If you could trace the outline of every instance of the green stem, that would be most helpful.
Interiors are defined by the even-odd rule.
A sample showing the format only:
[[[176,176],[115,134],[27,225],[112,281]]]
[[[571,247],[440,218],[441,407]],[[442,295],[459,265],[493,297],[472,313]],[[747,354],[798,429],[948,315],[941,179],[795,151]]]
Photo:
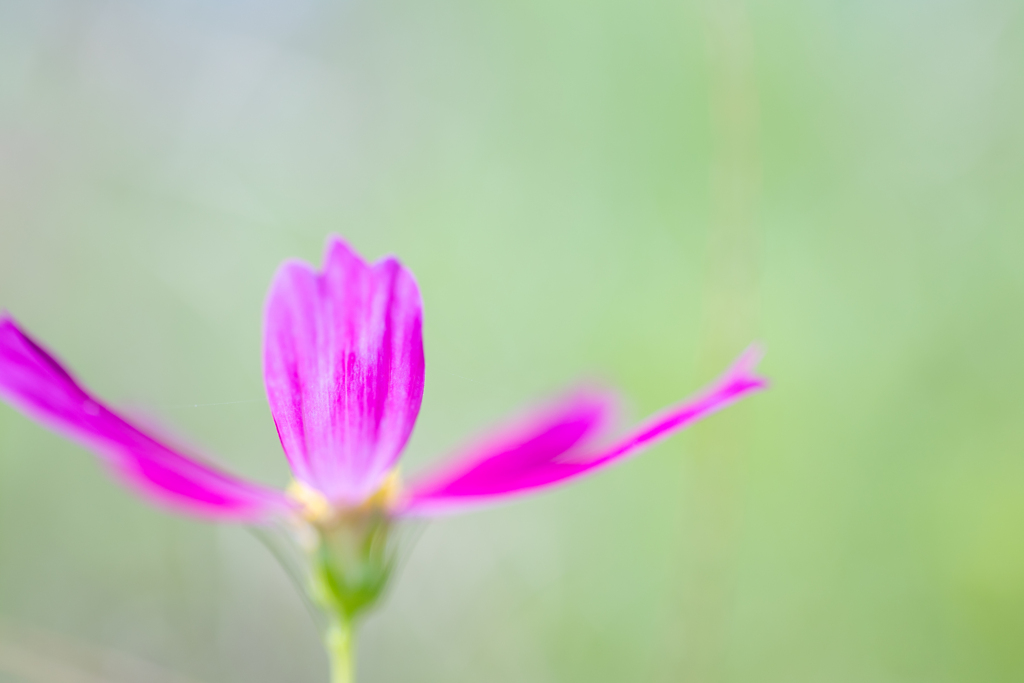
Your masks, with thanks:
[[[336,619],[332,621],[324,636],[325,644],[330,660],[331,672],[331,683],[354,683],[353,632],[351,624]]]

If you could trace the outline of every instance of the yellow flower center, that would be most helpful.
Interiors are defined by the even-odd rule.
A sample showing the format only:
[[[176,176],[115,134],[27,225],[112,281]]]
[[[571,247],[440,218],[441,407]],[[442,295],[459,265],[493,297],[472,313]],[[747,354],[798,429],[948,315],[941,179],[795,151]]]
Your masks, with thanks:
[[[343,516],[386,510],[398,499],[402,489],[400,470],[396,467],[390,471],[379,488],[362,502],[355,506],[334,505],[319,491],[297,480],[293,480],[286,489],[287,494],[300,505],[300,515],[313,525],[327,525]]]

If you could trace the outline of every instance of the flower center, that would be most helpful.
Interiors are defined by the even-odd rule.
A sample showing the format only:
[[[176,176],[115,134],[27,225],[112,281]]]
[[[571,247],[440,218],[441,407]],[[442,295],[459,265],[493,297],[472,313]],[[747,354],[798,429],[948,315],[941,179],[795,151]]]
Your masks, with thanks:
[[[299,504],[301,516],[313,525],[327,525],[341,517],[351,515],[358,515],[373,512],[387,511],[400,495],[402,487],[400,474],[397,467],[390,471],[379,488],[372,494],[357,505],[341,505],[333,504],[319,491],[297,480],[293,480],[286,489],[287,494]]]

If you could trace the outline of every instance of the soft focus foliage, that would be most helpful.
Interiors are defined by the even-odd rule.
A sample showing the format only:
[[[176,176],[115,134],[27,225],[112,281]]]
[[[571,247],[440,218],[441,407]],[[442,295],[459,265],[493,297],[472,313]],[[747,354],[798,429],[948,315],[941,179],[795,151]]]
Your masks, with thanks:
[[[0,3],[0,303],[49,345],[102,397],[195,439],[236,471],[282,487],[288,474],[264,395],[260,363],[261,309],[271,275],[286,256],[318,261],[326,233],[339,231],[370,259],[396,252],[416,274],[424,296],[427,385],[405,468],[412,472],[515,408],[583,376],[606,377],[634,397],[638,417],[700,387],[754,336],[765,340],[773,389],[628,464],[579,485],[502,508],[414,528],[393,594],[367,624],[358,647],[361,681],[479,681],[1019,681],[1024,675],[1024,425],[1020,417],[1024,231],[1024,14],[1010,1],[771,2],[734,0],[486,3],[451,0],[13,2]],[[0,405],[0,681],[75,681],[75,671],[102,672],[110,681],[321,681],[327,668],[313,625],[275,560],[243,529],[204,525],[155,512],[116,485],[84,451]]]

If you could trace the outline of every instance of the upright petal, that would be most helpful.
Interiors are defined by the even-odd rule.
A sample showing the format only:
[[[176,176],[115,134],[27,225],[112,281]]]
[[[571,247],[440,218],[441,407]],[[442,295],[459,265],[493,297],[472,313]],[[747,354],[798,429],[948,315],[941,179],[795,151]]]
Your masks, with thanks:
[[[595,447],[599,430],[589,430],[576,439],[551,437],[555,434],[573,434],[579,432],[580,413],[572,408],[551,413],[548,419],[539,421],[535,429],[522,432],[517,441],[497,442],[492,449],[475,450],[472,461],[413,482],[395,512],[416,516],[441,514],[504,500],[566,482],[626,458],[747,395],[766,386],[766,381],[752,373],[761,356],[760,348],[754,346],[744,353],[721,379],[692,399],[667,409],[612,445],[600,448]],[[604,421],[594,420],[595,427]]]
[[[56,359],[20,330],[13,319],[4,313],[0,318],[0,397],[39,422],[96,452],[131,486],[147,498],[174,510],[213,519],[259,521],[290,506],[283,494],[236,478],[206,463],[184,456],[135,427],[95,398],[70,375]]]
[[[381,485],[408,440],[420,408],[424,377],[421,298],[413,275],[392,257],[370,266],[337,236],[328,240],[323,272],[317,272],[302,261],[287,261],[276,274],[266,303],[264,337],[264,375],[269,401],[282,444],[296,478],[337,503],[355,504],[371,495]]]

